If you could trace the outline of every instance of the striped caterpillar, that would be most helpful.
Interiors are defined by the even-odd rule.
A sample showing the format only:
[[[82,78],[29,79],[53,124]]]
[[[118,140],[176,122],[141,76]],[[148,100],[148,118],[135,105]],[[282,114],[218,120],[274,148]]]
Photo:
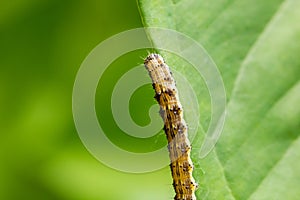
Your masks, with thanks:
[[[183,117],[183,112],[182,107],[179,101],[177,88],[176,87],[175,82],[168,66],[159,54],[149,54],[145,60],[144,64],[152,80],[152,85],[155,92],[155,98],[160,106],[160,114],[164,121],[164,129],[168,142],[169,155],[171,162],[170,166],[173,179],[173,186],[176,194],[174,198],[176,200],[196,200],[195,191],[198,187],[192,175],[193,168],[193,164],[190,157],[191,146],[187,134],[187,127]]]

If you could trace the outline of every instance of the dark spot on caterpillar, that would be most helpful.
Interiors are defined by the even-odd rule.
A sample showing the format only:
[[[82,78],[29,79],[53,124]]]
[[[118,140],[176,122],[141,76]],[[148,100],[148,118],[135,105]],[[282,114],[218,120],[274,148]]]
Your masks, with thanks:
[[[166,81],[170,81],[171,79],[168,77],[164,77],[165,82]]]
[[[173,89],[167,89],[165,92],[170,96],[172,97],[175,96],[175,90]],[[170,78],[166,78],[169,80],[170,80]]]
[[[176,130],[177,129],[177,125],[172,124],[173,129]]]
[[[160,101],[161,94],[155,94],[154,98],[158,101]]]
[[[164,130],[165,131],[169,131],[169,129],[165,124],[163,128]]]
[[[156,89],[156,85],[157,84],[153,83],[152,84],[153,89]]]

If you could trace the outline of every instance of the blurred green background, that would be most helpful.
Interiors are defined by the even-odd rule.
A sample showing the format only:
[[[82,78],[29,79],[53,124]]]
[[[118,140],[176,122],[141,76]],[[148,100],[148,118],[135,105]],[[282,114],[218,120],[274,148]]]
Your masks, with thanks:
[[[72,89],[76,74],[83,60],[94,47],[102,41],[115,34],[125,30],[142,26],[137,6],[135,1],[81,0],[17,0],[13,1],[1,0],[0,5],[0,129],[1,136],[0,145],[0,199],[6,200],[19,199],[79,199],[107,199],[111,200],[122,199],[171,199],[173,195],[170,173],[167,167],[156,172],[144,174],[129,174],[116,171],[105,166],[95,159],[85,148],[79,138],[74,125],[72,115]],[[113,87],[114,82],[121,74],[118,66],[127,66],[123,70],[127,70],[143,62],[141,57],[146,55],[146,51],[134,53],[126,59],[116,62],[109,73],[104,75],[101,92],[97,91],[97,112],[99,119],[111,129],[112,138],[117,137],[118,131],[113,129],[109,125],[111,116],[108,112],[106,105],[109,99],[104,98]],[[152,99],[145,105],[149,106],[154,103],[151,87],[145,86],[136,92],[135,98]],[[148,111],[133,98],[132,102],[139,108],[132,111],[145,110],[132,116],[143,116]],[[164,135],[158,134],[157,138],[151,138],[148,142],[155,140],[159,147],[163,144]],[[142,125],[148,123],[149,119],[138,121],[142,117],[137,117],[137,123]],[[131,138],[124,138],[120,145],[126,146]],[[140,147],[146,144],[138,146],[136,151],[143,151]],[[137,141],[132,141],[131,147]]]

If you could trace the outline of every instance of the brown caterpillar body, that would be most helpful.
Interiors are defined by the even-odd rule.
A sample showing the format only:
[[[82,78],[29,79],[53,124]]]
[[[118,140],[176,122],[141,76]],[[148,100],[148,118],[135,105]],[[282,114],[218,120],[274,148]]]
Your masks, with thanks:
[[[174,198],[176,200],[196,200],[195,191],[197,189],[197,185],[192,175],[193,168],[193,164],[190,158],[191,145],[187,136],[187,127],[183,117],[183,111],[178,96],[178,92],[173,78],[169,68],[159,54],[151,54],[145,59],[144,64],[152,80],[152,84],[155,91],[155,98],[160,106],[160,114],[164,121],[164,130],[167,137],[168,143],[169,155],[171,162],[170,166],[173,179],[173,186],[176,194]]]

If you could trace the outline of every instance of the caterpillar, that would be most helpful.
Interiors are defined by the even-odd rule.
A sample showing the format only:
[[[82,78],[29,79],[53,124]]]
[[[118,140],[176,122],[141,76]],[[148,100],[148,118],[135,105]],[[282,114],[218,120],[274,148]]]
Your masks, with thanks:
[[[168,65],[167,65],[162,57],[158,54],[153,53],[148,55],[144,61],[144,64],[152,80],[152,85],[155,92],[155,98],[160,106],[160,114],[164,122],[164,129],[168,142],[169,157],[171,162],[170,167],[173,180],[173,186],[176,194],[173,200],[196,200],[195,192],[198,186],[192,175],[193,169],[193,164],[190,157],[191,147],[189,139],[188,140],[187,126],[183,118],[183,110],[179,100],[178,93],[174,79]]]

